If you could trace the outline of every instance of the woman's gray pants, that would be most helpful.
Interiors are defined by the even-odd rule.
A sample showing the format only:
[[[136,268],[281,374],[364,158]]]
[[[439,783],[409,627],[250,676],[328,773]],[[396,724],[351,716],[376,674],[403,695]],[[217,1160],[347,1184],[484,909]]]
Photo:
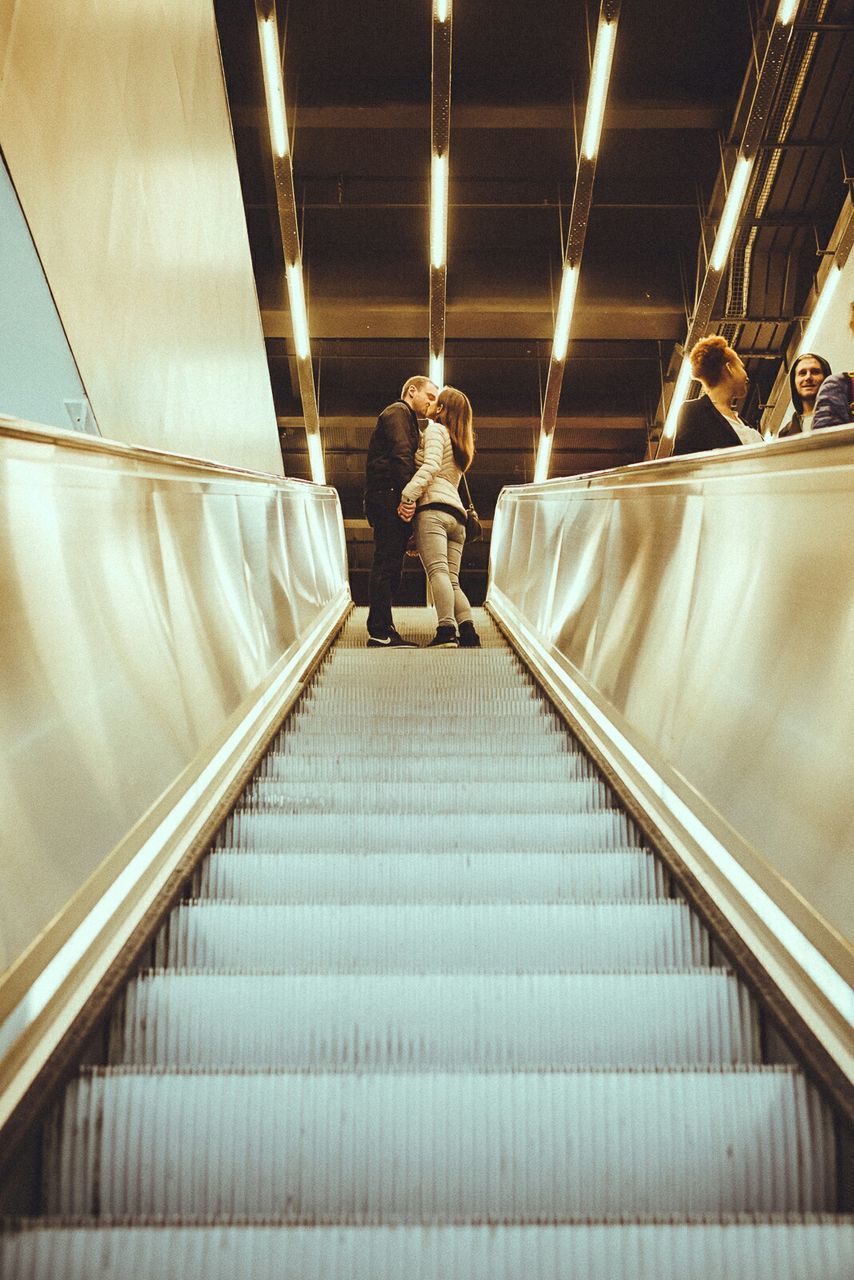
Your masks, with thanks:
[[[459,571],[465,538],[465,526],[450,513],[434,509],[416,510],[415,521],[416,546],[426,572],[437,613],[437,625],[452,625],[471,620],[472,612],[469,602],[459,583]]]

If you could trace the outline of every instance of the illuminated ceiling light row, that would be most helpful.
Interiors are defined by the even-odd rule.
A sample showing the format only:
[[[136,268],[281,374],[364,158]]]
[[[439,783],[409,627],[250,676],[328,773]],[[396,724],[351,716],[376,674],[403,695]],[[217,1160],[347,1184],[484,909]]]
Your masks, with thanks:
[[[557,312],[535,464],[535,480],[539,482],[547,478],[558,407],[578,285],[583,248],[592,200],[595,165],[600,143],[615,46],[620,6],[619,0],[602,0],[596,37],[580,152],[578,160]]]
[[[437,269],[446,266],[447,254],[447,217],[448,195],[448,155],[433,155],[431,166],[431,265]]]
[[[563,275],[555,324],[552,355],[554,360],[562,362],[566,354],[579,275],[579,265],[565,265]]]
[[[581,264],[581,251],[593,190],[593,174],[585,175],[586,199],[584,207],[579,207],[579,188],[583,161],[591,165],[598,153],[613,59],[617,36],[616,14],[606,16],[604,12],[600,14],[586,109],[584,115],[584,131],[581,135],[581,151],[567,239],[566,259],[561,282],[561,295],[558,301],[552,346],[552,359],[561,362],[566,358]]]
[[[586,159],[593,159],[597,154],[601,134],[617,29],[616,22],[602,20],[599,26],[594,54],[581,148],[582,154]]]
[[[262,54],[269,125],[274,154],[283,159],[288,153],[288,139],[284,105],[284,92],[279,58],[276,28],[273,18],[266,18],[260,24]]]
[[[679,373],[677,377],[662,433],[662,438],[671,439],[675,434],[678,414],[687,396],[693,377],[690,358],[686,355],[682,359]]]
[[[537,451],[534,473],[533,483],[542,483],[548,479],[549,467],[551,456],[554,431],[547,434],[541,433]]]
[[[287,264],[286,269],[290,311],[291,311],[293,336],[296,354],[299,359],[307,359],[310,355],[310,344],[301,263]]]
[[[711,270],[718,272],[722,271],[727,261],[735,232],[741,212],[754,161],[753,157],[740,156],[737,160],[718,227],[710,260]]]
[[[839,264],[833,263],[825,279],[798,348],[799,353],[811,350],[828,309],[830,303],[842,273]]]
[[[433,0],[431,91],[431,153],[430,210],[429,358],[430,378],[438,386],[442,387],[444,379],[444,362],[448,245],[449,158],[450,132],[452,13],[451,0]]]
[[[684,356],[665,419],[657,456],[669,456],[675,435],[679,411],[686,397],[692,380],[688,353],[706,332],[734,238],[738,228],[757,153],[767,122],[767,104],[776,88],[786,62],[785,53],[791,34],[791,28],[799,10],[801,0],[781,0],[765,51],[736,164],[729,187],[705,275],[699,290],[695,310],[684,345]]]
[[[792,23],[797,12],[799,0],[781,0],[781,2],[776,16],[776,20],[782,27]]]
[[[325,485],[326,480],[318,410],[310,352],[310,342],[298,229],[292,165],[289,149],[287,122],[274,0],[255,0],[275,181],[277,207],[286,275],[294,349],[312,481]]]

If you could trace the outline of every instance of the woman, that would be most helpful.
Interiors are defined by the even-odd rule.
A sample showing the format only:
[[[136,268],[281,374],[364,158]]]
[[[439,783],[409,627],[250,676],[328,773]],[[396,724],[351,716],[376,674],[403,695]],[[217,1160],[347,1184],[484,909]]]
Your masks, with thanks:
[[[437,614],[437,632],[428,647],[480,648],[480,640],[473,624],[471,607],[459,584],[459,570],[466,533],[465,510],[458,489],[462,474],[470,466],[475,453],[471,404],[465,394],[447,385],[440,391],[415,456],[418,470],[402,491],[399,513],[404,520],[412,518],[412,503],[417,503],[414,513],[416,546],[427,574]]]
[[[761,434],[741,421],[735,406],[743,401],[748,388],[748,376],[740,358],[721,336],[713,335],[700,340],[690,351],[692,373],[701,383],[704,393],[700,398],[686,402],[680,410],[674,451],[676,455],[762,442]]]

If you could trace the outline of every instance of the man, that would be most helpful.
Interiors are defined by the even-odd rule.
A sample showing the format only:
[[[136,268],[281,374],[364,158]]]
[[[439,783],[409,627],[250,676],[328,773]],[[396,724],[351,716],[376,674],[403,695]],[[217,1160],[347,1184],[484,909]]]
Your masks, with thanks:
[[[414,456],[419,442],[418,417],[430,417],[438,396],[438,388],[426,376],[408,378],[402,389],[400,399],[384,409],[380,415],[369,443],[366,472],[365,513],[374,535],[374,553],[369,586],[368,647],[418,647],[402,638],[393,626],[392,598],[400,583],[406,546],[412,531],[410,524],[398,515],[398,507],[411,519],[415,503],[401,504],[401,491],[416,472]]]
[[[778,432],[779,439],[802,433],[809,433],[812,429],[816,398],[822,383],[831,373],[830,366],[824,358],[813,353],[807,353],[799,356],[792,366],[789,377],[791,397],[795,411],[791,418]]]

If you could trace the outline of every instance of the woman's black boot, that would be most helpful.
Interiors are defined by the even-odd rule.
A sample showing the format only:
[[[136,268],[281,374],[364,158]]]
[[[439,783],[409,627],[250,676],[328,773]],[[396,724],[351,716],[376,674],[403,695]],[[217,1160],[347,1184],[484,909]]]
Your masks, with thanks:
[[[449,624],[442,624],[438,626],[435,636],[429,643],[428,647],[458,647],[458,640],[456,630],[454,626]]]
[[[474,627],[473,622],[469,620],[459,624],[459,647],[464,648],[477,648],[481,647],[481,641]]]

